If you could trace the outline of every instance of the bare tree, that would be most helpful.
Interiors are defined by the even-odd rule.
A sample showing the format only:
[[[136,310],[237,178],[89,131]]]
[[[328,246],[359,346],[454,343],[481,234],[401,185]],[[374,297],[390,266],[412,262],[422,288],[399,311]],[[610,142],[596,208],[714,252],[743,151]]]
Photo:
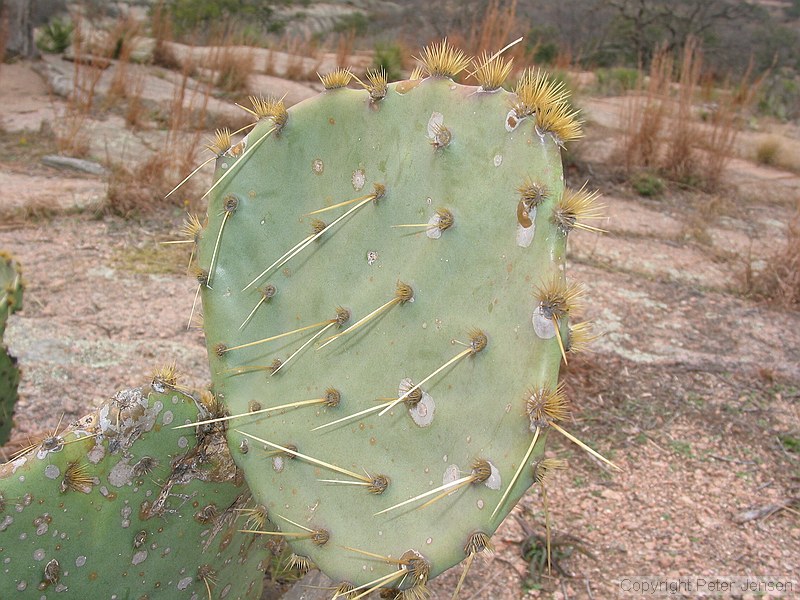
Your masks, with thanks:
[[[39,54],[34,42],[33,33],[32,0],[0,0],[0,27],[2,31],[2,36],[5,40],[5,57],[10,58],[37,58]]]
[[[606,5],[616,12],[617,32],[620,44],[630,49],[638,61],[647,63],[655,47],[661,45],[669,52],[684,47],[688,39],[693,38],[703,40],[711,36],[719,26],[740,21],[754,15],[755,7],[749,3],[736,0],[605,0]]]

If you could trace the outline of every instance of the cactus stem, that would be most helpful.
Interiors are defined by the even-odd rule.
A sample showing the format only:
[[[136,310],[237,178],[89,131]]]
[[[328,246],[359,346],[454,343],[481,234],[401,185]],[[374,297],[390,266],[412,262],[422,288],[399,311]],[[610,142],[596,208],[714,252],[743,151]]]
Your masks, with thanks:
[[[234,171],[236,166],[242,164],[247,155],[261,144],[267,137],[278,129],[277,125],[271,128],[251,145],[250,144],[233,166],[223,173],[202,196],[200,200],[204,199]]]
[[[532,441],[526,453],[517,470],[508,485],[500,500],[491,515],[494,518],[509,495],[531,455],[540,434],[540,428],[536,427]]]
[[[271,447],[311,463],[348,476],[361,481],[372,483],[372,477],[362,475],[315,458],[302,454],[297,451],[278,445],[237,429],[236,432],[247,437]]]
[[[622,469],[612,462],[591,448],[586,444],[565,430],[554,422],[550,422],[549,425],[568,439],[596,458],[607,464],[616,471],[622,472]]]
[[[409,301],[413,300],[413,288],[409,285],[399,281],[396,283],[395,297],[390,300],[361,319],[343,331],[329,338],[316,349],[319,350],[323,348],[345,334],[353,331],[366,323],[387,309],[397,304],[404,304]]]
[[[266,338],[236,346],[225,348],[224,353],[258,345],[286,337],[301,332],[320,327],[336,324],[342,324],[349,319],[349,311],[339,307],[335,318],[302,327]]]
[[[470,340],[469,344],[465,344],[456,340],[456,342],[467,346],[467,348],[452,358],[425,378],[389,404],[378,415],[382,416],[397,404],[407,398],[408,396],[442,371],[469,355],[474,355],[483,350],[486,346],[488,341],[484,333],[479,330],[473,330],[470,335]]]

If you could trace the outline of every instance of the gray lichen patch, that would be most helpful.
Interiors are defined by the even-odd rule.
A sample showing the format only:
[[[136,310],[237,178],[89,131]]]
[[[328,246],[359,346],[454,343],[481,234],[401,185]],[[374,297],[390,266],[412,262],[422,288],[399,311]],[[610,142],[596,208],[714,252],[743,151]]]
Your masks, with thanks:
[[[435,403],[432,397],[426,392],[422,392],[422,396],[419,402],[412,407],[409,408],[409,413],[414,423],[420,427],[428,427],[433,421],[435,410]]]
[[[552,339],[556,334],[555,325],[553,322],[552,318],[549,318],[545,315],[543,307],[539,304],[534,310],[532,314],[532,322],[534,331],[539,338],[544,339]]]

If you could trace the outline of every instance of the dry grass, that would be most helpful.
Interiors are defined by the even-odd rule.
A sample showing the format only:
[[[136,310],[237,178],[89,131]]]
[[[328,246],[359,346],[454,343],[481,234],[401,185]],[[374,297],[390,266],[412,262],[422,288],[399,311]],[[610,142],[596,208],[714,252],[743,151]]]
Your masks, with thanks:
[[[652,62],[649,77],[640,77],[640,81],[647,82],[630,98],[623,121],[623,134],[619,139],[616,156],[630,174],[641,168],[655,169],[666,178],[682,185],[709,191],[718,190],[723,183],[725,169],[732,156],[739,129],[739,116],[743,107],[752,100],[753,94],[743,95],[740,90],[757,86],[759,82],[744,85],[750,78],[750,72],[745,73],[738,87],[733,90],[727,85],[721,89],[712,89],[708,84],[700,86],[704,79],[701,54],[695,40],[689,40],[683,49],[677,80],[673,78],[674,60],[664,51],[658,52]],[[715,92],[718,98],[710,109],[704,112],[698,110],[697,100],[701,93],[711,98]]]
[[[184,68],[180,85],[176,87],[171,104],[166,138],[162,146],[141,162],[118,162],[111,164],[104,212],[122,216],[126,218],[149,212],[165,204],[164,198],[174,185],[193,169],[197,163],[202,133],[195,127],[206,122],[208,103],[212,89],[210,85],[199,88],[190,89],[190,69]],[[171,196],[169,201],[189,210],[199,211],[198,199],[202,194],[199,182],[200,176],[183,185],[180,190]]]
[[[244,46],[232,45],[230,40],[224,40],[221,44],[217,45],[210,59],[209,68],[215,71],[214,82],[217,87],[228,93],[249,92],[249,80],[254,70],[254,56],[252,50]]]
[[[637,93],[630,96],[623,116],[623,129],[617,149],[617,159],[621,161],[627,172],[631,173],[638,168],[652,169],[659,166],[660,139],[663,134],[667,112],[667,105],[664,99],[668,96],[673,62],[670,56],[663,51],[656,54],[651,64],[649,77],[639,76]]]
[[[460,35],[452,36],[451,42],[473,56],[478,56],[485,51],[491,54],[499,50],[517,38],[525,33],[517,16],[517,0],[506,1],[496,0],[489,0],[483,13],[475,17],[466,36]],[[505,59],[514,58],[520,70],[524,65],[524,44],[518,44],[504,53]]]
[[[784,245],[773,255],[767,259],[765,268],[759,271],[753,270],[752,261],[748,260],[743,274],[745,293],[768,301],[786,309],[800,309],[800,202],[794,216],[787,226],[786,239]]]
[[[781,143],[779,138],[775,136],[771,136],[760,141],[755,150],[755,159],[757,163],[769,166],[774,166],[778,164],[781,150]]]

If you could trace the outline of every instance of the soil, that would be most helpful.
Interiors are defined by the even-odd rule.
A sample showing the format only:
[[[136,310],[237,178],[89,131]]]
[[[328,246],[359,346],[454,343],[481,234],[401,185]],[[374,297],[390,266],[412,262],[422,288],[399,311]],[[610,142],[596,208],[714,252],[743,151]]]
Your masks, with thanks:
[[[571,360],[564,378],[576,410],[567,428],[623,468],[617,474],[552,431],[552,455],[568,459],[570,469],[556,473],[546,489],[552,533],[552,574],[545,569],[543,496],[540,488],[531,489],[494,536],[495,555],[475,559],[460,598],[609,598],[619,596],[625,578],[764,576],[793,580],[797,595],[800,563],[800,314],[744,295],[748,265],[767,270],[778,261],[800,193],[800,176],[755,164],[744,150],[763,132],[741,134],[738,157],[728,167],[722,192],[713,196],[672,189],[656,199],[638,197],[625,185],[604,177],[624,101],[612,98],[580,99],[590,121],[582,155],[602,182],[608,217],[602,237],[578,230],[571,235],[569,273],[587,286],[585,314],[602,334],[590,351]],[[39,158],[56,151],[51,128],[66,112],[66,99],[52,95],[31,64],[20,63],[0,68],[0,186],[0,249],[12,252],[23,265],[26,284],[25,309],[11,320],[5,339],[24,370],[14,436],[17,442],[75,419],[119,388],[137,386],[157,365],[175,360],[189,385],[202,385],[209,379],[201,331],[187,326],[196,284],[186,273],[188,250],[159,243],[175,238],[184,214],[181,208],[164,208],[147,217],[126,220],[97,213],[108,183],[100,177],[46,167]],[[164,135],[154,125],[132,135],[119,112],[109,109],[86,118],[93,133],[88,157],[103,161],[125,143],[151,148]],[[168,106],[178,80],[150,67],[150,102]],[[449,598],[462,572],[457,567],[429,584],[434,598]],[[796,129],[776,128],[787,149],[800,147]],[[294,101],[314,92],[314,86],[290,82]],[[67,75],[72,67],[47,59]],[[573,174],[571,184],[581,186],[583,175]],[[268,85],[278,88],[282,80],[271,77]]]

